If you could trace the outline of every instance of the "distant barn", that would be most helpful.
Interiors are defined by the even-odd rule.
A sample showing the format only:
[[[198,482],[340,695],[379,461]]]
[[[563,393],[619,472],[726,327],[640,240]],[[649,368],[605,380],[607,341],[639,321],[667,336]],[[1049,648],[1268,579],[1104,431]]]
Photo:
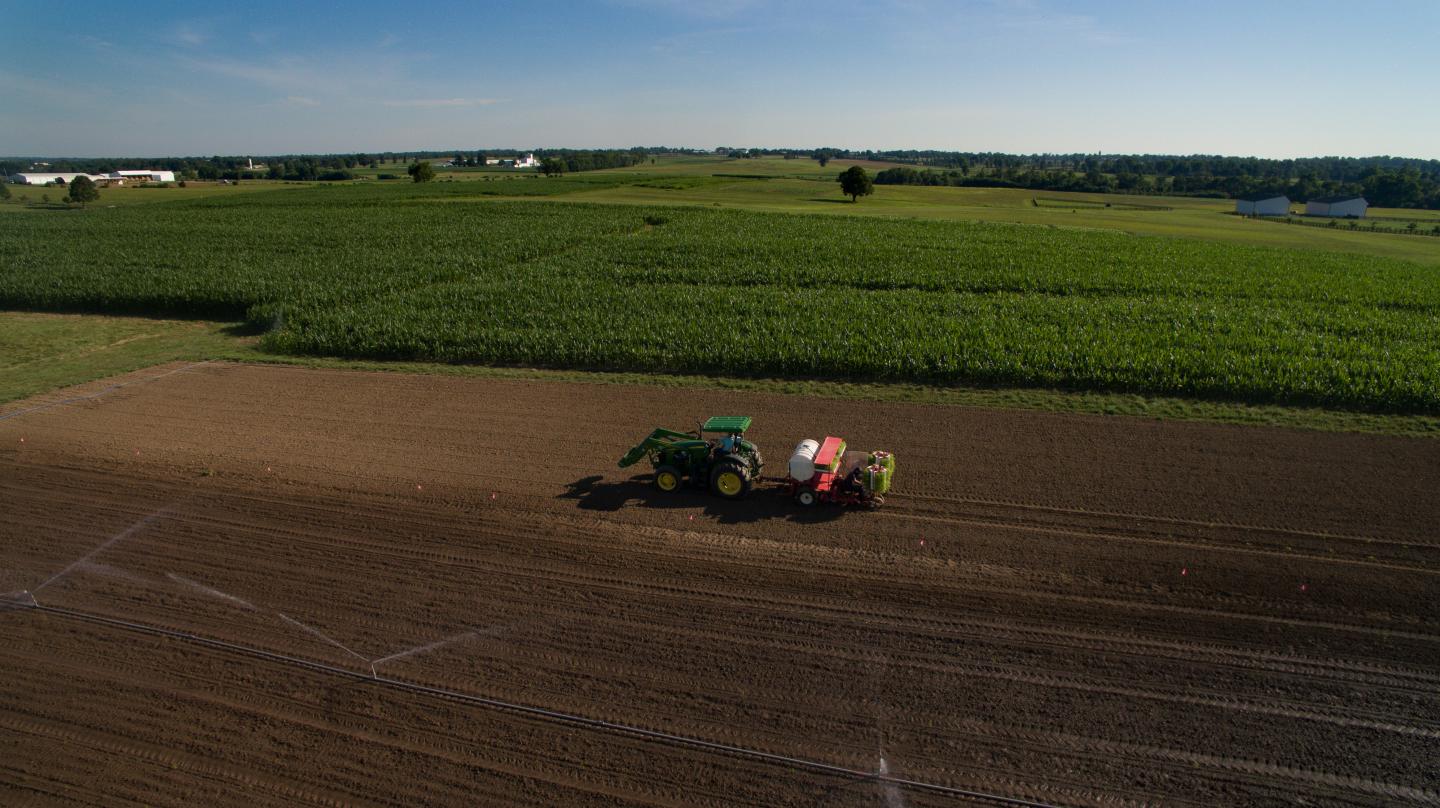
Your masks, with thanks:
[[[57,173],[53,172],[38,173],[34,172],[22,172],[10,176],[9,181],[15,184],[32,185],[49,185],[57,183],[67,184],[72,182],[78,177],[84,176],[93,180],[97,178],[86,173],[64,172]]]
[[[1311,216],[1342,218],[1365,218],[1369,203],[1361,196],[1357,195],[1341,195],[1306,201],[1306,215]]]
[[[123,170],[106,174],[88,174],[76,172],[47,172],[43,173],[25,172],[12,175],[9,179],[12,183],[31,185],[49,185],[60,181],[66,184],[73,182],[77,177],[84,176],[98,183],[121,183],[126,180],[135,180],[143,182],[175,182],[175,175],[173,171],[159,170]]]
[[[143,182],[174,182],[176,178],[173,171],[145,169],[147,170],[122,170],[115,172],[110,176],[130,180],[137,180]]]
[[[1239,197],[1236,202],[1236,214],[1251,216],[1284,216],[1290,214],[1290,201],[1286,195],[1271,193],[1258,193]]]

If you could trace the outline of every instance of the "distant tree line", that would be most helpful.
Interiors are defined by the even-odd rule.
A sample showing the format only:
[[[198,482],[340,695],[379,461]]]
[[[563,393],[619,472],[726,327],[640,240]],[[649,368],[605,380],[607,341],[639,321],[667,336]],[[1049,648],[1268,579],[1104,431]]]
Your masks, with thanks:
[[[1056,171],[1007,170],[979,171],[968,169],[956,169],[942,170],[895,167],[878,171],[874,181],[881,185],[912,185],[1022,188],[1036,190],[1112,193],[1126,191],[1141,193],[1156,193],[1174,189],[1172,184],[1137,175],[1123,179],[1095,171],[1083,173]]]
[[[1385,156],[1276,159],[1198,155],[1015,154],[929,150],[852,150],[830,147],[802,149],[721,147],[713,151],[650,145],[624,150],[535,149],[537,158],[560,160],[566,173],[638,165],[658,154],[720,154],[739,159],[780,156],[789,159],[813,159],[825,165],[834,159],[890,161],[907,164],[904,168],[882,170],[873,180],[878,184],[956,185],[1024,188],[1032,190],[1079,191],[1233,197],[1259,192],[1281,192],[1296,200],[1350,193],[1363,194],[1374,206],[1440,209],[1440,161]],[[123,169],[156,168],[169,170],[186,179],[231,179],[335,180],[353,177],[352,169],[429,159],[458,159],[461,165],[481,165],[486,155],[515,155],[527,150],[496,149],[479,152],[421,151],[344,154],[135,158],[48,158],[49,171],[101,173]],[[31,159],[0,159],[0,173],[7,175],[29,169]],[[265,169],[249,168],[251,158]]]
[[[625,150],[583,151],[548,149],[533,152],[538,159],[554,158],[564,163],[564,172],[578,172],[603,169],[627,167],[647,162],[651,156],[648,152],[640,150]]]
[[[1363,194],[1371,204],[1383,207],[1440,209],[1440,161],[1386,156],[1275,159],[1197,155],[1018,154],[929,150],[852,150],[830,147],[810,149],[721,147],[715,151],[739,159],[780,156],[789,159],[812,159],[824,166],[834,159],[898,162],[916,167],[882,170],[875,178],[876,184],[898,184],[1009,187],[1037,190],[1186,195],[1231,198],[1258,192],[1281,192],[1296,200],[1351,193]]]
[[[650,159],[652,153],[642,149],[620,150],[596,150],[538,149],[524,152],[533,154],[541,161],[548,159],[559,160],[558,164],[553,163],[551,173],[577,172],[609,168],[625,167],[642,163]],[[484,167],[490,159],[508,160],[517,156],[517,152],[505,151],[477,151],[472,153],[464,152],[454,153],[452,164],[458,167]],[[556,164],[558,171],[553,168]]]
[[[268,179],[299,180],[305,181],[351,179],[354,175],[351,170],[357,167],[378,165],[379,157],[375,155],[355,154],[351,155],[324,155],[240,156],[133,158],[50,158],[44,171],[61,173],[76,172],[99,174],[128,169],[157,169],[173,171],[179,179],[217,180]],[[0,161],[0,174],[8,175],[29,170],[33,160],[6,159]]]
[[[382,163],[406,164],[429,159],[451,159],[459,166],[483,166],[488,155],[510,157],[530,151],[508,149],[458,153],[454,150],[313,155],[269,155],[137,158],[39,158],[50,164],[42,170],[59,173],[78,172],[93,174],[108,173],[124,169],[159,169],[173,171],[179,179],[226,180],[262,179],[304,181],[346,180],[354,178],[353,168],[362,167],[378,168]],[[532,152],[539,158],[554,157],[563,161],[565,171],[576,172],[636,165],[649,160],[653,154],[677,152],[669,147],[647,147],[622,150],[537,149]],[[6,176],[29,170],[35,159],[0,159],[0,175]],[[684,152],[699,153],[696,149]]]
[[[1259,192],[1282,193],[1297,201],[1350,193],[1361,194],[1373,205],[1382,207],[1440,209],[1440,173],[1424,173],[1417,167],[1389,168],[1372,165],[1361,171],[1355,179],[1340,180],[1326,179],[1310,171],[1294,177],[1236,175],[1221,177],[1210,175],[1165,175],[1130,172],[1108,173],[1093,167],[1084,172],[1010,167],[978,169],[971,167],[945,170],[896,167],[879,171],[874,182],[883,185],[935,185],[1021,188],[1039,190],[1109,193],[1166,194],[1228,198]]]
[[[1383,207],[1440,209],[1440,161],[1390,157],[1270,159],[1202,156],[1011,155],[932,152],[842,152],[838,157],[913,162],[925,168],[893,168],[878,172],[876,184],[901,184],[1012,187],[1040,190],[1167,194],[1231,198],[1258,192],[1280,192],[1299,202],[1326,196],[1354,193],[1364,195],[1371,204]]]

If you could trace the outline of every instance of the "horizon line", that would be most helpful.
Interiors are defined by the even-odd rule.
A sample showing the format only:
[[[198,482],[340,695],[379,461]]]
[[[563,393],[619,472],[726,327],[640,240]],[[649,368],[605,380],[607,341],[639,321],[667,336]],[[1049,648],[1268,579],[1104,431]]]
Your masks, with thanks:
[[[202,159],[250,157],[325,157],[332,156],[454,152],[458,154],[477,152],[517,152],[555,150],[578,151],[624,151],[663,149],[678,153],[699,152],[703,154],[715,154],[722,148],[744,151],[755,149],[777,152],[811,152],[821,149],[831,149],[842,152],[869,152],[874,153],[921,152],[975,155],[1001,155],[1023,157],[1063,157],[1084,156],[1107,157],[1158,157],[1251,159],[1275,161],[1332,159],[1393,159],[1440,163],[1440,157],[1422,157],[1381,153],[1357,154],[1320,154],[1277,156],[1264,156],[1256,154],[1228,154],[1216,152],[1114,151],[1032,151],[974,150],[927,147],[880,148],[851,148],[832,146],[797,147],[767,146],[687,146],[683,145],[653,146],[549,146],[497,146],[278,152],[253,152],[131,155],[113,154],[70,155],[22,154],[0,155],[0,160],[180,159]]]

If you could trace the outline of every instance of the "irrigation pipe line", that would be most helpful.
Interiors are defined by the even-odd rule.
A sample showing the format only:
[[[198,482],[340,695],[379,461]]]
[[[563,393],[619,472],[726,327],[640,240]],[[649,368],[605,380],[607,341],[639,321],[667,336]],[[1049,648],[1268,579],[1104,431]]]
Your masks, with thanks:
[[[0,415],[0,421],[6,420],[31,413],[82,401],[94,399],[120,388],[135,384],[153,381],[200,366],[209,364],[211,360],[206,360],[188,364],[182,367],[163,373],[110,385],[94,393],[69,398],[36,406],[13,412]]]
[[[889,784],[918,791],[1024,808],[1059,808],[1052,804],[893,776],[882,772],[868,771],[717,742],[460,692],[387,677],[373,672],[369,674],[325,663],[147,624],[107,617],[73,609],[42,605],[30,594],[29,603],[11,599],[9,609],[28,610],[180,640],[220,650],[410,692],[592,729],[628,735],[675,746],[681,746],[798,769]]]

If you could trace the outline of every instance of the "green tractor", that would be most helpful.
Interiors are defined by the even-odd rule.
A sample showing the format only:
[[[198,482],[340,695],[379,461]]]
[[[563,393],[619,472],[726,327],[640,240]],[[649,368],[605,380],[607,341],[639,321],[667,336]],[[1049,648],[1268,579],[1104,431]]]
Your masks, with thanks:
[[[742,437],[752,421],[749,416],[717,416],[709,419],[694,432],[683,432],[658,428],[619,461],[619,468],[626,468],[648,456],[655,470],[654,483],[658,489],[667,492],[677,491],[685,482],[697,487],[708,487],[715,495],[729,499],[737,499],[744,496],[761,476],[763,461],[759,448]],[[716,436],[706,439],[707,433]]]

